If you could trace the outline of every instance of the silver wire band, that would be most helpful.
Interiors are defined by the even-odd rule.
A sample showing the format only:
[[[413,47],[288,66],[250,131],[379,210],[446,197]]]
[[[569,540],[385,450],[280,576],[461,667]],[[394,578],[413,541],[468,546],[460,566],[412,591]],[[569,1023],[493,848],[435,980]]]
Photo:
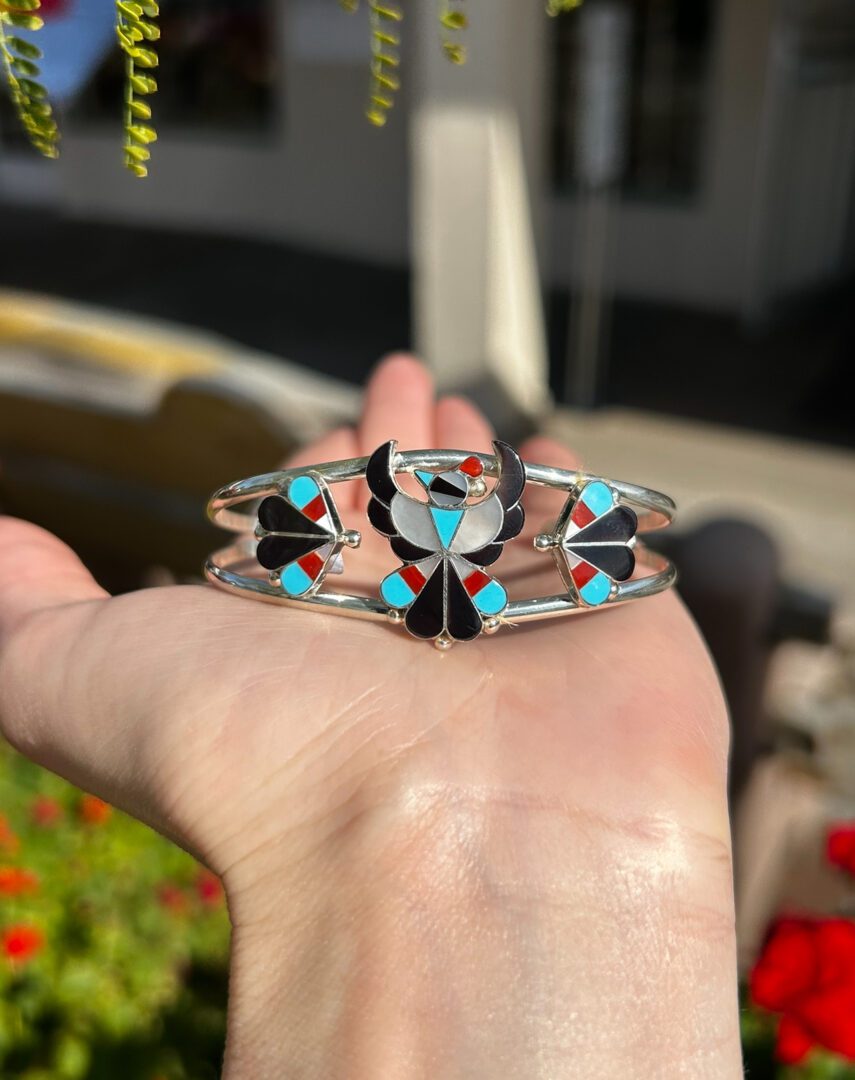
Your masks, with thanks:
[[[379,598],[322,591],[301,599],[286,597],[277,586],[264,579],[236,571],[242,567],[251,568],[254,557],[255,541],[247,538],[211,554],[205,564],[205,576],[212,583],[230,592],[237,592],[265,602],[300,608],[313,608],[320,611],[364,619],[387,620],[389,606]],[[653,574],[618,584],[616,595],[604,607],[652,596],[670,587],[676,580],[676,571],[670,561],[640,545],[637,549],[640,563],[654,570]],[[574,597],[565,594],[510,601],[502,614],[502,622],[511,624],[574,614],[592,610],[577,603]]]
[[[224,486],[211,496],[206,509],[209,519],[222,528],[235,532],[251,531],[253,527],[254,501],[275,493],[290,479],[308,471],[320,475],[328,484],[363,479],[369,458],[361,457],[262,474]],[[677,505],[667,496],[654,490],[582,472],[576,472],[534,463],[524,463],[527,482],[569,492],[585,481],[602,480],[618,492],[622,498],[645,511],[639,517],[639,531],[644,532],[668,526],[673,520]],[[395,455],[396,472],[408,472],[417,467],[429,470],[454,467],[463,456],[478,457],[486,475],[495,477],[499,471],[494,455],[476,454],[458,450],[401,451]],[[235,511],[232,507],[249,503],[245,512]]]
[[[203,569],[208,580],[226,590],[267,602],[367,619],[386,620],[390,614],[390,606],[379,597],[320,591],[301,597],[286,596],[276,583],[258,576],[259,567],[255,559],[256,540],[253,534],[259,500],[283,491],[290,480],[309,473],[330,484],[364,479],[369,458],[362,457],[266,473],[224,486],[212,495],[207,506],[208,519],[228,531],[245,534],[242,539],[210,555]],[[671,498],[654,490],[582,472],[524,462],[525,482],[571,493],[590,482],[601,481],[638,510],[638,532],[646,532],[669,525],[677,509]],[[637,544],[638,561],[654,572],[646,576],[617,582],[603,608],[655,595],[675,584],[676,572],[669,560]],[[391,461],[395,473],[409,473],[415,469],[438,470],[453,468],[465,457],[479,459],[485,475],[496,477],[501,470],[496,456],[456,450],[426,450],[395,453]],[[509,601],[501,615],[501,623],[509,624],[568,615],[593,610],[568,592],[556,595]]]

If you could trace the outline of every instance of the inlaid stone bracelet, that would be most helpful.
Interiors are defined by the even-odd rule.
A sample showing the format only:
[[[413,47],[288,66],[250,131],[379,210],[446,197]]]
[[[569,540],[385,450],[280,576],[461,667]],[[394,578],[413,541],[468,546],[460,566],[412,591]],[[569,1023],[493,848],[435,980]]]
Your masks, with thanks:
[[[394,440],[381,445],[371,456],[260,475],[222,487],[209,499],[208,515],[216,524],[244,536],[208,559],[204,573],[213,584],[249,597],[313,610],[400,623],[415,637],[432,641],[441,649],[520,622],[597,610],[653,595],[673,585],[677,575],[671,563],[644,548],[636,534],[670,524],[676,511],[672,500],[656,491],[579,472],[523,462],[511,446],[496,440],[494,456],[455,450],[397,452]],[[552,528],[533,537],[534,550],[552,555],[563,589],[558,594],[510,601],[503,583],[487,572],[522,531],[526,517],[521,501],[527,482],[566,492],[566,502]],[[401,565],[379,581],[375,597],[324,590],[328,575],[343,572],[342,549],[360,547],[361,533],[341,521],[330,485],[365,479],[371,494],[367,509],[368,521],[387,541]],[[401,488],[399,478],[408,473],[423,496],[416,497]]]

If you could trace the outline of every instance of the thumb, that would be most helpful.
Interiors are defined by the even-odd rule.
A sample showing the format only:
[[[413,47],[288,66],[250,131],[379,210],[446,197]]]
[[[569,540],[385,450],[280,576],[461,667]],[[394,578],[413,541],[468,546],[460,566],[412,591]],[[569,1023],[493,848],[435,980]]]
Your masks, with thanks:
[[[151,807],[145,770],[137,768],[131,777],[125,763],[134,759],[134,726],[124,710],[116,709],[113,723],[104,725],[104,717],[111,712],[99,674],[108,666],[103,661],[104,648],[91,648],[91,626],[97,615],[105,611],[108,594],[98,585],[75,553],[55,536],[30,523],[0,515],[0,732],[17,750],[75,784],[108,799],[170,836],[170,830]]]
[[[87,601],[102,601],[106,595],[71,549],[45,530],[22,520],[0,516],[0,728],[9,741],[32,756],[44,757],[39,751],[49,722],[38,705],[40,695],[62,664],[64,652],[60,643],[74,629],[68,617]]]
[[[0,647],[26,617],[37,612],[78,601],[103,599],[106,595],[74,552],[56,537],[37,526],[22,520],[0,515]]]

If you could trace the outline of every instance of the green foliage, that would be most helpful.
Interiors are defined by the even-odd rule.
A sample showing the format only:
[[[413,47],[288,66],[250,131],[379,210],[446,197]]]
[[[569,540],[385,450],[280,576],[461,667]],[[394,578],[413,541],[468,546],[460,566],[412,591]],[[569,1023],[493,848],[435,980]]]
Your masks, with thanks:
[[[159,39],[160,31],[153,21],[160,12],[155,0],[138,3],[133,0],[116,0],[116,32],[119,44],[125,56],[124,131],[124,164],[137,177],[145,177],[148,172],[146,163],[150,157],[149,145],[157,139],[155,128],[143,122],[151,119],[151,108],[148,102],[139,99],[157,92],[157,84],[154,78],[144,72],[158,66],[158,55],[151,45]]]
[[[399,69],[400,63],[399,50],[401,42],[397,27],[403,18],[403,9],[393,0],[368,0],[371,41],[370,87],[366,117],[374,126],[381,127],[385,125],[400,86]],[[458,65],[465,63],[467,56],[466,48],[459,35],[469,27],[469,21],[464,9],[465,0],[438,0],[438,17],[442,50],[448,61]],[[546,11],[553,16],[578,8],[584,0],[546,0]],[[359,0],[339,0],[340,6],[351,14],[359,10]]]
[[[58,131],[46,90],[38,80],[40,70],[37,62],[42,56],[41,51],[29,41],[9,32],[11,28],[35,31],[43,25],[40,17],[34,13],[40,6],[40,0],[15,0],[14,4],[0,0],[0,53],[9,93],[19,119],[33,146],[47,158],[58,157]]]
[[[366,112],[368,121],[379,127],[385,125],[388,113],[394,103],[394,97],[400,86],[398,71],[400,38],[395,25],[404,18],[401,9],[390,0],[368,0],[371,31],[371,55],[369,102]]]
[[[152,46],[161,36],[155,21],[159,13],[157,0],[116,0],[116,35],[125,58],[124,123],[124,164],[137,178],[148,176],[149,147],[158,137],[151,123],[151,105],[142,99],[157,92],[157,81],[147,72],[158,66],[158,54]],[[0,53],[11,98],[33,145],[46,157],[57,158],[59,133],[44,87],[38,82],[40,51],[28,41],[7,33],[8,27],[38,30],[43,22],[35,13],[41,0],[0,0]],[[370,86],[366,117],[376,127],[384,127],[400,86],[400,36],[398,27],[404,16],[397,0],[367,0],[371,37]],[[466,59],[466,48],[459,35],[469,27],[463,0],[438,0],[442,50],[451,63],[462,64]],[[547,13],[554,15],[579,7],[583,0],[546,0]],[[338,0],[345,11],[354,12],[359,9],[359,0]]]
[[[468,19],[462,8],[462,0],[442,0],[439,13],[440,23],[442,30],[442,47],[446,56],[452,63],[463,64],[466,59],[466,48],[458,39],[460,33],[468,28]]]
[[[0,747],[0,1076],[32,1080],[214,1080],[218,1076],[224,1036],[228,922],[219,883],[187,855],[136,822]]]
[[[581,6],[583,0],[547,0],[547,13],[551,16],[556,16],[563,13],[571,11]]]

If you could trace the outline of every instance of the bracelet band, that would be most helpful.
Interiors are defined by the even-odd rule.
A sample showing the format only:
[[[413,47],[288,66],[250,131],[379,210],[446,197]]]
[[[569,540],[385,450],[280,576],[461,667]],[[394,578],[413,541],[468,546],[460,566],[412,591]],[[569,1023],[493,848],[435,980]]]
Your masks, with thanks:
[[[496,441],[494,456],[454,450],[398,451],[390,440],[370,456],[263,474],[222,487],[208,501],[208,516],[215,524],[243,536],[207,559],[204,573],[213,584],[254,599],[368,619],[382,619],[403,624],[415,637],[431,640],[441,649],[515,623],[597,610],[656,594],[673,585],[677,574],[669,561],[645,549],[636,534],[669,525],[677,508],[669,497],[653,490],[584,473],[524,462],[509,445]],[[553,555],[563,592],[511,601],[500,581],[486,572],[524,527],[525,513],[520,501],[527,482],[567,493],[565,505],[551,529],[534,537],[535,550]],[[361,533],[343,525],[329,485],[365,479],[372,494],[366,512],[371,526],[386,538],[403,565],[381,580],[377,597],[321,590],[328,574],[341,573],[343,549],[360,547]],[[398,485],[398,475],[412,475],[426,497],[414,498]],[[633,576],[638,564],[652,571],[644,577]],[[485,477],[496,479],[489,493]]]

